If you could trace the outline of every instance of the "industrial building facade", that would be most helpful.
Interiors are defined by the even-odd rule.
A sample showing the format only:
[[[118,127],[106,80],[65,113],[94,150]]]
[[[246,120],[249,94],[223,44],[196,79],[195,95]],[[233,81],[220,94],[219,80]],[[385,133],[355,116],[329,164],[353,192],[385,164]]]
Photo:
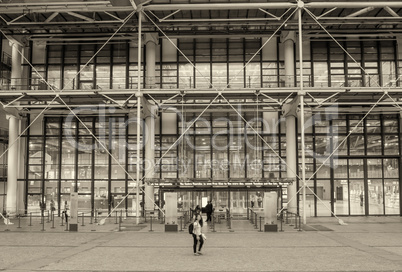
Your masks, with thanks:
[[[263,192],[280,188],[282,204],[304,216],[401,215],[401,113],[402,40],[399,35],[401,28],[402,4],[394,2],[290,2],[189,4],[127,1],[126,6],[115,1],[72,2],[63,6],[57,1],[46,9],[24,3],[0,7],[0,14],[7,14],[8,23],[2,30],[2,88],[0,98],[2,104],[0,150],[0,194],[2,210],[10,214],[34,212],[54,201],[56,210],[61,211],[74,191],[79,194],[79,210],[92,213],[97,210],[110,212],[116,208],[125,209],[129,215],[163,206],[163,191],[178,191],[178,210],[187,210],[209,199],[216,206],[244,216],[250,207],[262,207]],[[21,32],[13,25],[31,14],[18,18],[24,7],[41,16],[37,21],[28,21]]]

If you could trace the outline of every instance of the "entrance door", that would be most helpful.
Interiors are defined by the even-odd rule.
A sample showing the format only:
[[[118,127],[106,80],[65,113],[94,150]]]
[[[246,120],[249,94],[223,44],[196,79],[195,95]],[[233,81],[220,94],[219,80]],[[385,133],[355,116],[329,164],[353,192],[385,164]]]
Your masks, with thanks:
[[[248,204],[247,201],[247,191],[243,190],[238,190],[234,191],[230,191],[230,210],[232,214],[237,216],[240,217],[246,217],[247,215]],[[262,206],[262,201],[261,204]]]
[[[365,194],[365,188],[366,188],[364,180],[350,180],[350,186],[349,184],[350,192],[350,215],[364,215],[366,214],[365,203],[366,205]]]

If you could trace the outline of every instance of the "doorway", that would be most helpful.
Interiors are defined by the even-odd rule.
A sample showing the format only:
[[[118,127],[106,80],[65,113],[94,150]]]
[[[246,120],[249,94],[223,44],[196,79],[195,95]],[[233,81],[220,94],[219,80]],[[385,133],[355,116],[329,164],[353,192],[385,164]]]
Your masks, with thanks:
[[[264,193],[270,191],[278,191],[278,196],[280,196],[282,191],[281,188],[275,187],[262,187],[258,188],[194,188],[190,189],[186,188],[161,188],[160,196],[164,199],[164,192],[178,192],[178,212],[184,212],[195,208],[198,204],[204,213],[208,201],[212,201],[213,207],[216,214],[220,213],[224,214],[228,211],[238,218],[248,218],[249,208],[258,209],[263,209],[264,197]],[[279,198],[281,202],[277,204],[279,209],[282,207],[282,198]]]

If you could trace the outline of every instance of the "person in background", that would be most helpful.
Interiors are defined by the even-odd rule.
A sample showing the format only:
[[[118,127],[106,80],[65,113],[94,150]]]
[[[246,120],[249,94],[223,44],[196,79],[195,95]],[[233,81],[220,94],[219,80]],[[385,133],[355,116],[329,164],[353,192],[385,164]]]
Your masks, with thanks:
[[[54,212],[55,210],[55,203],[53,199],[51,199],[50,204],[50,208],[51,212]]]
[[[255,197],[254,193],[251,197],[251,208],[254,208],[255,202],[256,200]]]
[[[213,206],[211,201],[208,201],[208,204],[206,205],[206,209],[205,209],[207,214],[207,218],[206,222],[211,222],[212,220],[211,216],[213,212]]]
[[[193,230],[193,235],[192,233],[193,239],[193,252],[195,256],[202,255],[201,251],[204,241],[203,242],[202,231],[202,218],[200,213],[194,215]],[[198,252],[197,249],[197,244],[199,244],[198,248]]]
[[[66,225],[68,222],[69,210],[69,206],[67,202],[68,201],[65,201],[63,215],[64,213]]]

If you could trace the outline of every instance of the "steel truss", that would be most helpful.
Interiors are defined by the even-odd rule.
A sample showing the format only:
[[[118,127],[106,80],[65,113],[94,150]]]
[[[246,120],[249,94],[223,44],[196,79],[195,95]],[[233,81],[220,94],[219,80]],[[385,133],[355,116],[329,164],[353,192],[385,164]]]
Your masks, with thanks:
[[[336,104],[349,106],[363,105],[360,101],[353,101],[353,97],[358,94],[361,101],[362,97],[371,97],[365,100],[370,106],[366,114],[344,140],[344,141],[364,119],[369,114],[378,106],[394,107],[395,111],[399,112],[402,108],[402,89],[398,87],[386,88],[380,86],[373,88],[308,88],[303,86],[303,72],[302,65],[300,65],[300,78],[299,87],[274,89],[245,89],[229,90],[225,88],[212,90],[168,90],[142,89],[139,83],[137,91],[131,90],[81,91],[66,90],[47,92],[29,91],[29,90],[1,92],[0,99],[4,108],[19,107],[28,110],[36,107],[42,110],[40,115],[50,108],[59,106],[67,109],[78,119],[96,140],[100,142],[90,131],[75,113],[71,107],[81,105],[77,102],[85,98],[92,98],[98,103],[104,103],[105,97],[123,110],[136,106],[137,110],[137,118],[140,119],[141,102],[140,98],[147,95],[155,101],[173,106],[186,104],[173,99],[179,95],[186,97],[186,102],[191,100],[197,105],[200,100],[207,104],[203,109],[196,120],[185,130],[171,147],[163,155],[160,160],[166,155],[185,134],[202,114],[206,112],[213,105],[223,103],[217,99],[223,99],[225,105],[230,107],[241,116],[233,106],[233,103],[241,103],[252,108],[256,106],[254,102],[249,101],[260,95],[266,97],[260,100],[261,112],[264,111],[264,106],[280,109],[281,105],[294,98],[293,94],[300,96],[300,105],[302,120],[302,177],[296,175],[302,184],[298,192],[292,198],[296,197],[300,190],[303,190],[303,202],[305,208],[305,201],[306,189],[308,189],[321,201],[311,188],[307,186],[304,167],[305,163],[304,138],[304,123],[305,105],[317,110],[321,107],[333,104],[332,98],[336,98]],[[308,8],[336,8],[328,3],[313,3],[305,4],[299,0],[297,5],[290,4],[287,8],[294,8],[298,13],[299,43],[302,43],[302,11],[306,11],[311,17],[329,36],[335,40],[319,21],[334,10],[329,11],[320,17],[314,15]],[[402,2],[370,2],[371,8],[367,8],[367,3],[336,2],[331,4],[337,7],[362,8],[348,17],[355,17],[379,7],[387,7],[387,11],[392,17],[396,17],[391,8],[402,8]],[[135,180],[102,144],[101,145],[126,173],[132,181],[136,182],[137,197],[140,190],[145,193],[140,184],[145,177],[139,178],[140,130],[138,121],[137,128],[137,176]],[[164,5],[150,6],[139,10],[139,24],[138,40],[141,41],[141,18],[143,13],[150,19],[150,17],[144,12],[161,9]],[[214,4],[208,4],[210,10],[223,8],[230,9],[228,5]],[[34,97],[41,102],[33,105],[23,104]],[[191,4],[190,6],[199,10],[207,9],[207,7]],[[75,99],[77,104],[64,102],[66,98]],[[258,8],[273,8],[273,5],[267,6],[258,3]],[[300,62],[302,63],[303,49],[299,47]],[[141,46],[138,47],[139,63],[141,60]],[[257,5],[247,3],[247,7],[257,8]],[[263,139],[259,132],[252,128],[256,135]],[[180,10],[185,10],[187,5],[180,5]],[[324,164],[325,161],[309,179],[310,180]],[[306,223],[306,213],[303,212],[303,222]],[[131,101],[134,93],[138,102]],[[128,195],[113,209],[111,213],[117,208]],[[32,122],[18,138],[31,126]],[[264,141],[271,150],[275,151]],[[168,6],[173,9],[174,4]],[[278,4],[277,8],[284,8]],[[0,157],[7,153],[7,149]],[[10,143],[9,148],[15,143]],[[310,98],[306,99],[307,94]],[[283,160],[278,153],[279,158]],[[327,160],[333,155],[332,153]]]

